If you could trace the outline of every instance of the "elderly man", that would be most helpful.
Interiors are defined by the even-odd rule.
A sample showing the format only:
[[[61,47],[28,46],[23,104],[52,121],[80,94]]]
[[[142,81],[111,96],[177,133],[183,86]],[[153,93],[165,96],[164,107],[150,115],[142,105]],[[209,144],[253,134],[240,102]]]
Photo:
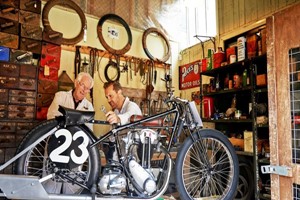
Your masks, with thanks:
[[[94,111],[93,104],[84,97],[90,92],[90,89],[94,86],[94,81],[90,74],[84,72],[80,72],[74,82],[74,89],[69,91],[60,91],[56,93],[54,98],[51,104],[48,109],[47,118],[47,119],[51,119],[62,114],[58,111],[59,105],[69,108],[85,111]],[[92,126],[89,127],[92,128]]]

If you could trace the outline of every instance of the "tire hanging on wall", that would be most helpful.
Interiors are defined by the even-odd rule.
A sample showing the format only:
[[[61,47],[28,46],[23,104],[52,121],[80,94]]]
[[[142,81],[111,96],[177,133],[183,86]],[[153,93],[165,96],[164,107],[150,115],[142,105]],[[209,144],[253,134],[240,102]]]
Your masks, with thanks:
[[[114,56],[116,60],[117,61],[113,61],[111,57],[110,56],[109,60],[104,69],[104,74],[106,81],[119,81],[121,73],[121,71],[119,65],[120,61],[119,63],[119,58],[118,56]],[[112,72],[108,70],[114,70],[116,73],[115,74],[111,73],[109,72]],[[116,76],[111,76],[112,74]]]
[[[99,21],[97,27],[97,32],[100,42],[107,51],[114,55],[120,55],[124,54],[130,50],[132,43],[132,34],[130,29],[126,21],[119,16],[114,14],[107,14],[103,16],[102,16]],[[127,33],[128,39],[127,43],[123,48],[119,49],[115,49],[108,45],[105,40],[102,33],[102,27],[105,21],[107,21],[108,20],[116,21],[119,23],[124,27]]]
[[[48,17],[50,11],[53,7],[58,5],[60,6],[67,7],[73,10],[77,13],[80,18],[81,24],[81,28],[79,34],[73,38],[62,38],[61,44],[72,45],[79,43],[83,38],[84,36],[84,31],[87,27],[87,23],[84,12],[82,10],[78,5],[71,0],[49,0],[45,5],[43,9],[42,16],[42,21],[44,28],[47,32],[56,32],[58,31],[54,31],[51,27]]]
[[[118,81],[120,77],[120,69],[117,63],[111,60],[110,60],[106,66],[105,67],[104,71],[105,79],[110,82],[113,81]],[[108,75],[112,73],[109,73],[109,69],[113,69],[117,71],[117,73],[115,77],[111,77]]]
[[[164,33],[159,30],[159,29],[152,27],[153,28],[148,28],[148,29],[144,31],[142,38],[142,43],[145,54],[147,55],[149,59],[156,61],[158,61],[164,63],[170,58],[171,53],[170,48],[170,44],[167,38]],[[150,33],[155,33],[162,38],[165,42],[167,46],[167,51],[163,58],[159,59],[160,58],[155,58],[150,52],[147,47],[147,38]]]

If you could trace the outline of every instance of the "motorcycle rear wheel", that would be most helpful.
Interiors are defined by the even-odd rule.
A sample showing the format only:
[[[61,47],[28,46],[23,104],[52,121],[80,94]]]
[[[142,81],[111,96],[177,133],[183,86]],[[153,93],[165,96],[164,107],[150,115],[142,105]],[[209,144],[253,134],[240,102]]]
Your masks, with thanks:
[[[175,166],[176,176],[175,178],[178,191],[180,194],[181,199],[200,199],[205,198],[223,200],[230,200],[234,198],[235,193],[239,179],[239,169],[238,158],[233,147],[228,139],[221,132],[210,129],[203,129],[194,133],[185,140],[178,152]]]
[[[29,150],[24,155],[19,158],[14,166],[14,173],[20,175],[37,176],[40,178],[44,177],[54,172],[53,167],[55,167],[49,157],[48,147],[51,136],[49,136]],[[98,148],[94,147],[88,150],[89,155],[85,163],[78,167],[71,169],[61,169],[60,167],[56,166],[58,170],[64,170],[64,174],[73,179],[74,179],[90,188],[97,179],[99,174],[100,167],[99,154]],[[50,194],[79,194],[85,192],[89,192],[83,188],[76,184],[72,183],[66,179],[60,176],[56,176],[43,182],[42,183],[46,191]],[[17,154],[33,143],[37,140],[42,136],[54,128],[58,126],[58,121],[53,119],[54,120],[49,120],[42,123],[29,132],[20,144],[16,152]],[[75,127],[78,129],[81,127]]]

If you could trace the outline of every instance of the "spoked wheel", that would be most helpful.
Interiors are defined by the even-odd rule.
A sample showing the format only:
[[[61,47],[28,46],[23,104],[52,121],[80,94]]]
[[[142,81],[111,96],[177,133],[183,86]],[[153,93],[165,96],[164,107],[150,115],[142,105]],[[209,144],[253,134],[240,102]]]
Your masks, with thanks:
[[[84,188],[78,185],[80,184],[86,185],[89,189],[96,179],[98,175],[100,165],[99,158],[99,151],[95,148],[87,149],[88,157],[82,164],[78,165],[71,162],[64,164],[53,162],[50,158],[50,153],[62,147],[69,138],[62,136],[59,140],[60,146],[55,146],[53,137],[55,133],[54,133],[35,144],[23,156],[19,158],[14,167],[14,170],[16,174],[32,176],[36,176],[40,178],[53,174],[53,176],[42,182],[42,184],[47,192],[53,194],[78,194],[83,192]],[[55,120],[50,120],[44,122],[28,133],[21,143],[17,150],[17,154],[29,146],[54,129],[59,123]],[[79,131],[80,127],[72,128],[72,133],[74,130]],[[65,152],[63,156],[68,156]],[[81,143],[80,138],[77,142]],[[78,150],[74,151],[78,153]]]
[[[234,197],[239,178],[239,170],[238,159],[234,149],[227,137],[218,131],[210,129],[204,129],[193,133],[190,137],[186,138],[178,152],[175,167],[176,175],[175,179],[178,190],[182,199],[209,199],[230,200]]]

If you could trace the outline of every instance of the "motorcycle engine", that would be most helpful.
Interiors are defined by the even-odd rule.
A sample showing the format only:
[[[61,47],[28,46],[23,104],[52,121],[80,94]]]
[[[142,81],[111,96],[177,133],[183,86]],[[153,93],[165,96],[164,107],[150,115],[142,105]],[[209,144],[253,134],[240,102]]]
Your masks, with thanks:
[[[98,184],[98,187],[100,191],[104,194],[118,194],[122,192],[122,190],[124,190],[126,186],[126,178],[121,169],[120,169],[116,166],[110,166],[103,169],[103,175],[100,180]]]
[[[121,150],[123,159],[126,160],[125,166],[129,171],[136,185],[143,190],[143,193],[151,194],[156,191],[156,185],[155,178],[151,170],[150,162],[149,161],[152,155],[153,151],[153,146],[158,143],[158,133],[151,129],[144,129],[140,130],[135,130],[127,132],[126,136],[122,138],[123,144],[120,150]],[[126,178],[123,168],[117,165],[113,164],[108,164],[103,170],[103,174],[98,183],[98,187],[100,191],[104,194],[110,194],[114,195],[125,191],[127,185]],[[128,186],[131,188],[131,185]]]
[[[151,129],[143,129],[139,131],[133,131],[128,133],[126,138],[122,138],[125,143],[125,148],[129,159],[128,166],[130,172],[137,185],[142,188],[144,193],[152,194],[156,189],[156,184],[154,175],[151,173],[150,158],[152,157],[153,149],[153,145],[158,144],[158,133]],[[133,146],[138,148],[130,148]]]

